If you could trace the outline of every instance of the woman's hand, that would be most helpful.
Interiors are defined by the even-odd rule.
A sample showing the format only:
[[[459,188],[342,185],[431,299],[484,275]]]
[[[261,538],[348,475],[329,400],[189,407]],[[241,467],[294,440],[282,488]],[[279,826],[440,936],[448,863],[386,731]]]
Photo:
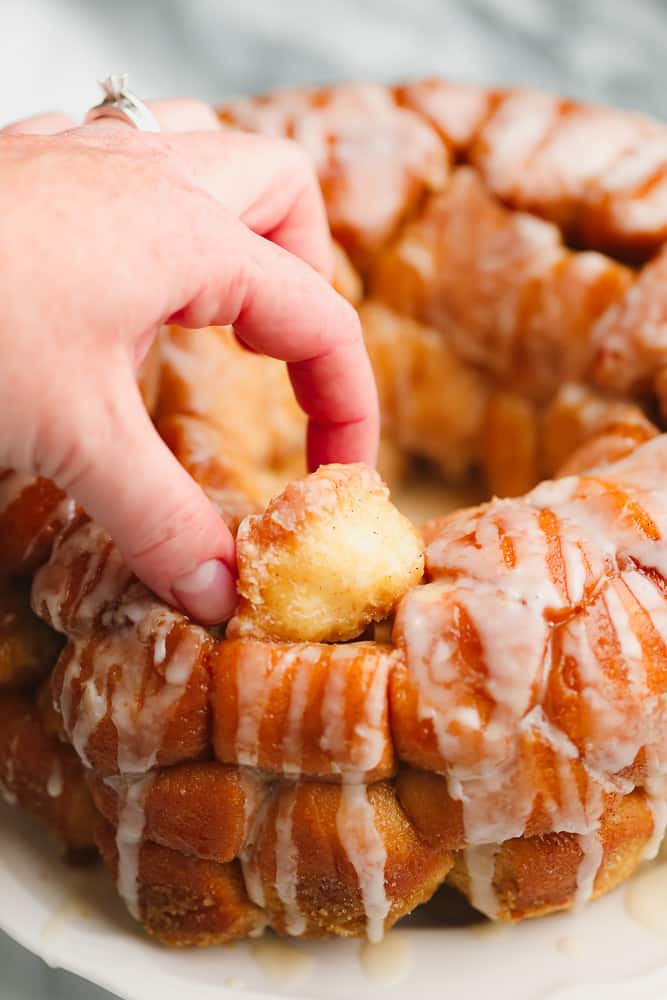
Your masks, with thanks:
[[[207,499],[160,440],[143,406],[134,374],[162,322],[194,327],[233,323],[238,337],[252,349],[286,361],[297,398],[308,415],[308,458],[310,469],[323,462],[374,461],[378,429],[378,412],[374,383],[355,310],[330,288],[331,249],[323,204],[311,166],[302,150],[288,142],[220,130],[211,109],[195,102],[166,102],[150,105],[164,130],[157,135],[142,133],[111,119],[76,128],[62,115],[40,116],[0,131],[0,288],[3,310],[0,332],[0,464],[33,471],[56,481],[110,532],[128,564],[154,591],[204,623],[220,622],[230,616],[236,600],[233,538]]]

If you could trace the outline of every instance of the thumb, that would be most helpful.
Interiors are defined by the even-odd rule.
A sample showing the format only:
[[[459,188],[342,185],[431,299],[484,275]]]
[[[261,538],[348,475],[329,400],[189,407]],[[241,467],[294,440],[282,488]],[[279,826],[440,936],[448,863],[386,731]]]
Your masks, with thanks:
[[[96,414],[84,437],[66,425],[59,431],[70,439],[50,448],[50,454],[62,454],[68,457],[53,477],[109,533],[129,566],[150,589],[203,624],[216,624],[231,617],[236,603],[234,542],[231,533],[200,488],[177,461],[157,433],[143,405],[130,371],[105,392],[103,404],[98,399],[88,413]]]

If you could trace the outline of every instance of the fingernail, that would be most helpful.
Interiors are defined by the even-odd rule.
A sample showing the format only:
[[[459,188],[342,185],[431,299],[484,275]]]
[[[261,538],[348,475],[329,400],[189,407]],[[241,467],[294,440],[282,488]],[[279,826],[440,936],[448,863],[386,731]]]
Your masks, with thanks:
[[[189,616],[203,624],[213,625],[228,620],[234,612],[238,599],[235,580],[229,569],[221,560],[212,559],[203,563],[190,573],[180,577],[174,582],[172,589],[176,600]]]

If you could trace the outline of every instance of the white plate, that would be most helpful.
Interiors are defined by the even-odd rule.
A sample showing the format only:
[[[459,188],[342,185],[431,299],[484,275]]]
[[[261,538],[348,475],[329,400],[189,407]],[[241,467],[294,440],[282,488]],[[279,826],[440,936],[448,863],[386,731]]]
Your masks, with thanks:
[[[485,998],[497,1000],[599,1000],[650,1000],[667,995],[667,899],[664,935],[640,927],[625,911],[624,888],[574,914],[561,914],[509,928],[486,924],[435,928],[434,923],[452,918],[453,895],[445,893],[427,908],[429,927],[419,913],[374,949],[356,942],[284,943],[268,935],[261,941],[205,950],[168,951],[147,939],[126,914],[104,869],[76,870],[64,868],[52,846],[29,820],[3,805],[0,809],[0,928],[50,965],[71,971],[129,1000],[241,1000],[282,997],[404,1000],[407,990],[415,1000]]]

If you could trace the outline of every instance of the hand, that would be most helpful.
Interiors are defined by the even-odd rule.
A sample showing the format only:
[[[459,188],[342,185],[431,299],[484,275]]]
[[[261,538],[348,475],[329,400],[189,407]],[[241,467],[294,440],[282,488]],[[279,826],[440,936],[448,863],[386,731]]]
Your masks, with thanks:
[[[157,435],[139,396],[134,374],[162,322],[194,327],[233,323],[238,337],[252,349],[286,361],[297,399],[309,417],[307,440],[309,468],[328,461],[374,461],[378,429],[377,398],[356,312],[330,288],[331,248],[320,190],[305,154],[292,143],[220,130],[210,107],[194,102],[165,102],[150,105],[164,130],[155,136],[109,119],[78,128],[61,115],[42,115],[0,131],[0,287],[4,316],[0,333],[0,463],[52,478],[108,530],[134,572],[159,595],[206,624],[226,620],[236,603],[234,542],[225,524]]]

